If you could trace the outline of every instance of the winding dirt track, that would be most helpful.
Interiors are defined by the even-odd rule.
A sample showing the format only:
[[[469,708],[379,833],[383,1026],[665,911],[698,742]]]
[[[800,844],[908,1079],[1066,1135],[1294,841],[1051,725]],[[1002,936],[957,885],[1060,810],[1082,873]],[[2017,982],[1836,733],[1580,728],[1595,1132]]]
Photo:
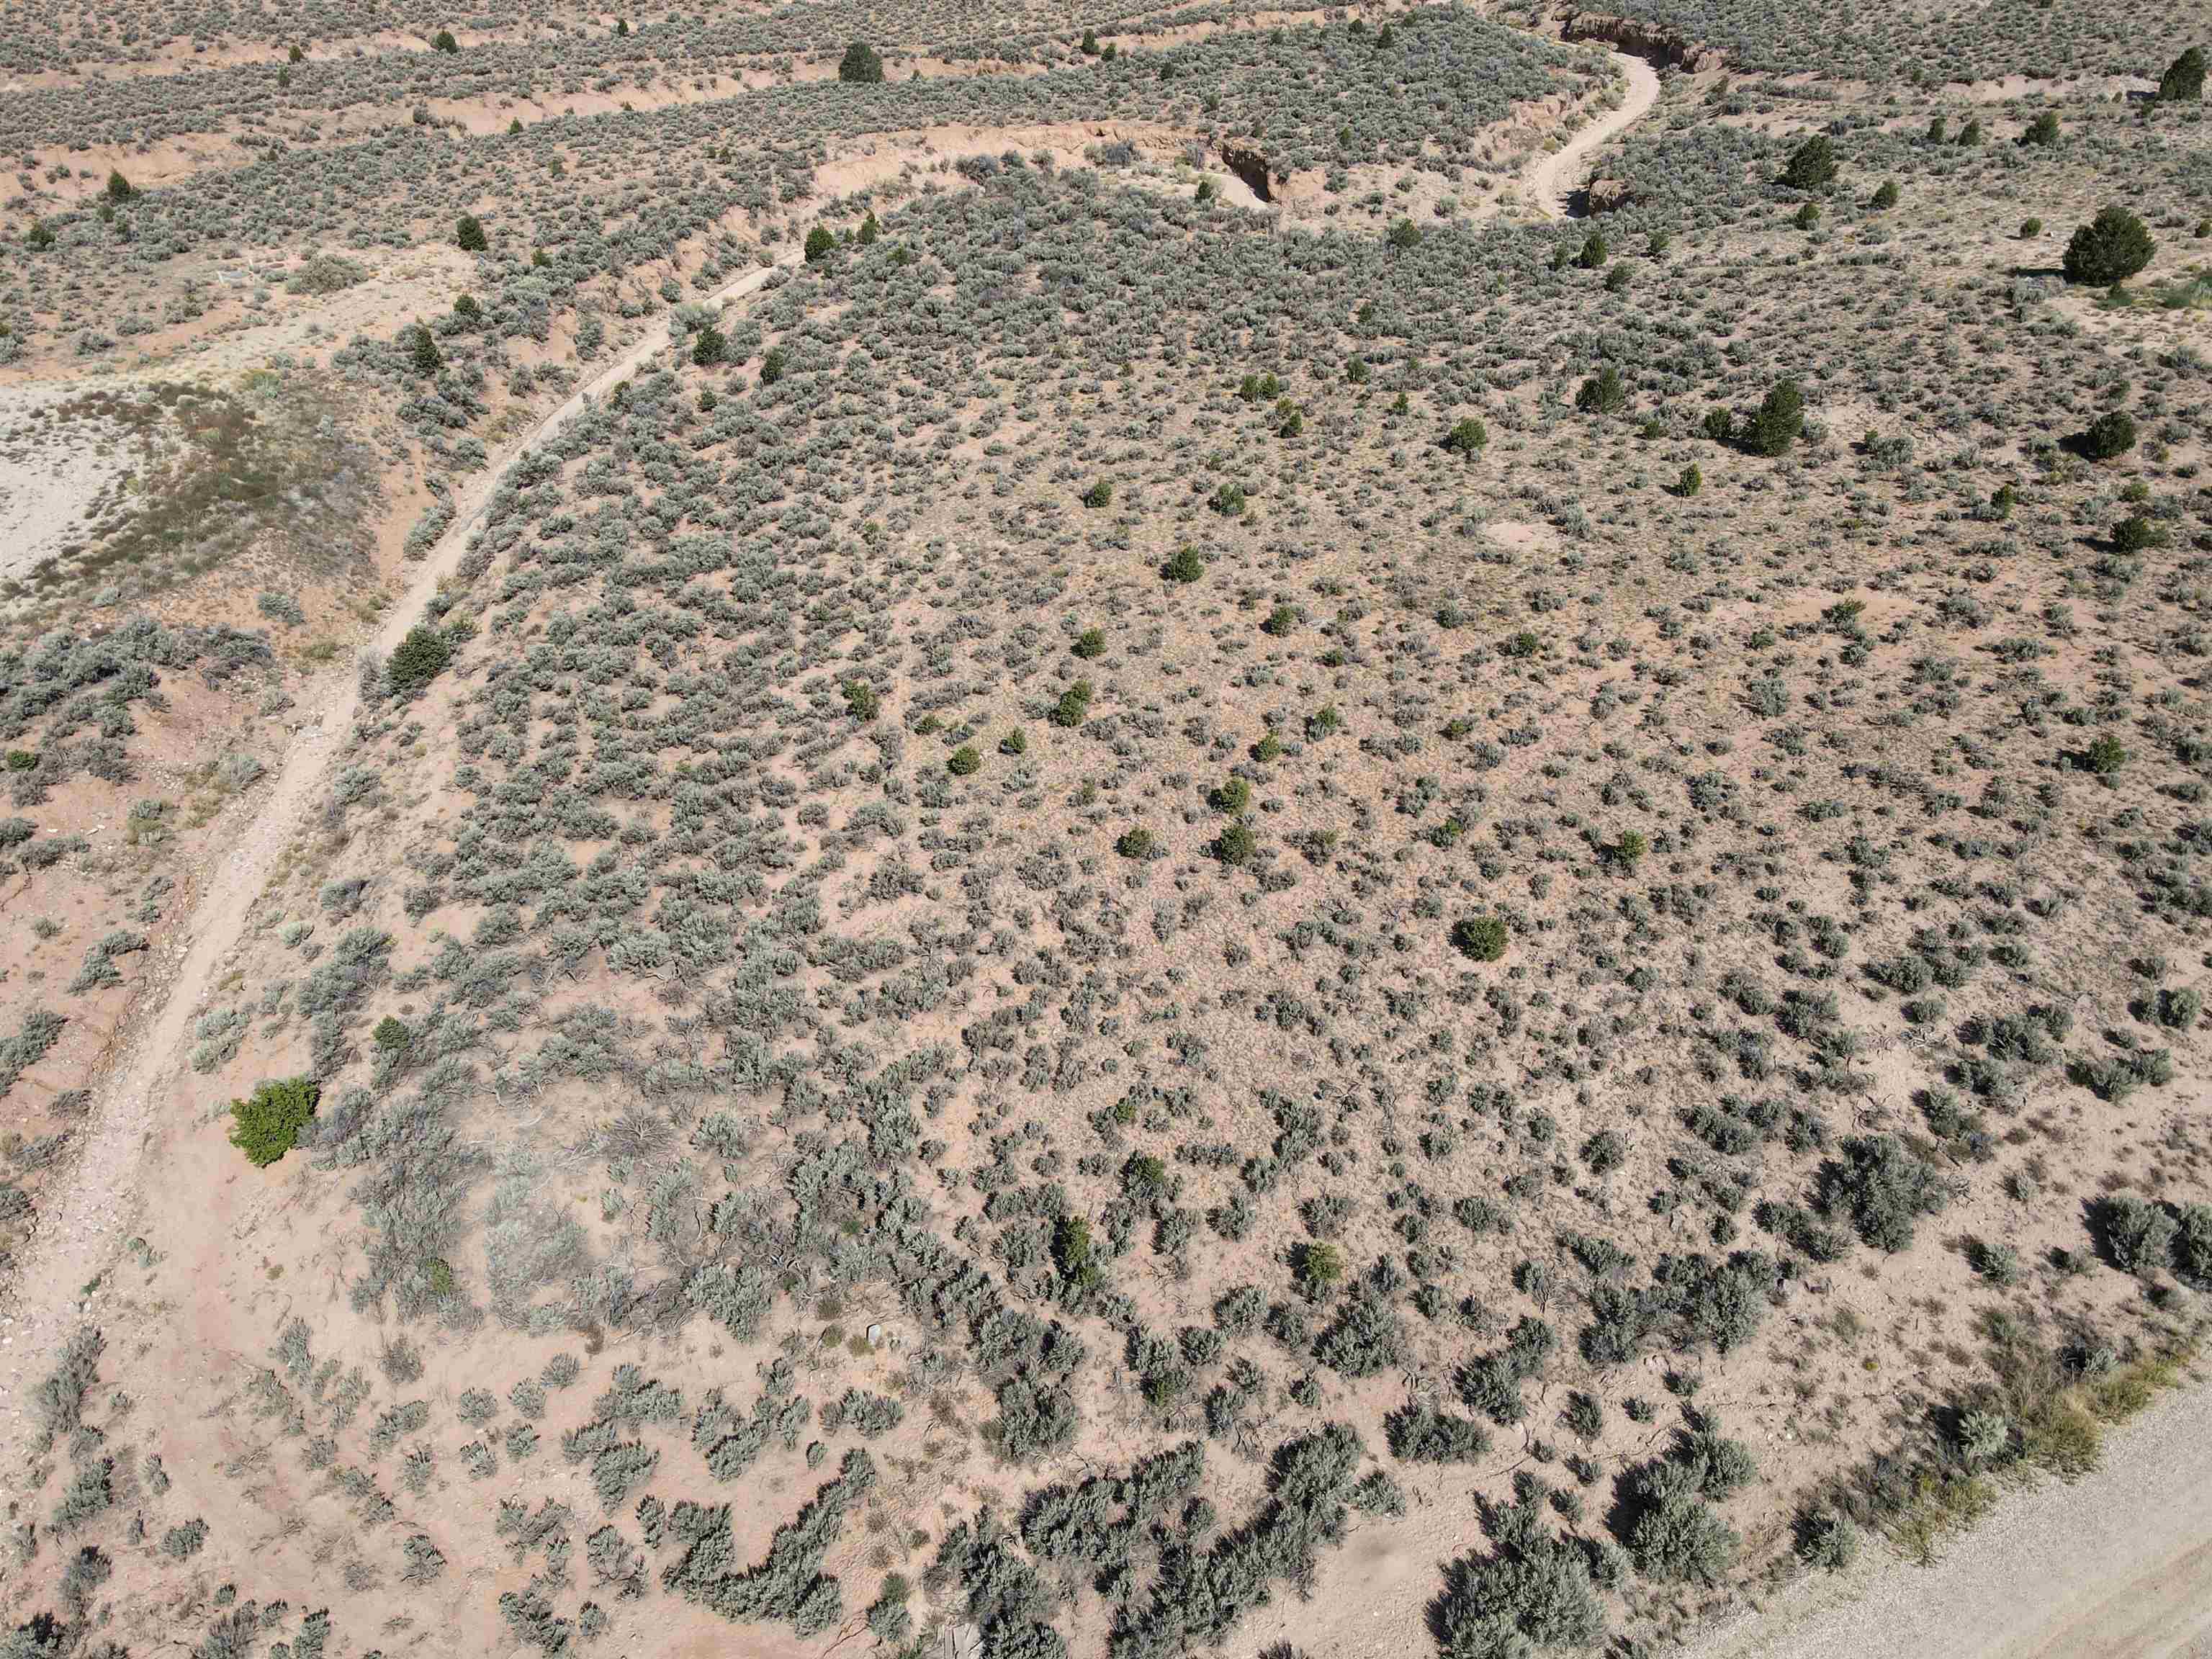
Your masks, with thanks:
[[[1555,220],[1566,217],[1568,200],[1587,183],[1581,170],[1589,160],[1638,121],[1655,106],[1661,90],[1658,75],[1650,64],[1631,54],[1615,52],[1611,54],[1625,68],[1628,89],[1622,106],[1597,118],[1571,138],[1558,152],[1538,159],[1524,177],[1523,188],[1546,217]]]
[[[174,1087],[194,1021],[283,852],[320,801],[325,775],[356,716],[357,676],[337,672],[303,689],[302,722],[273,784],[237,820],[225,819],[218,828],[237,838],[208,866],[190,918],[161,963],[167,989],[149,995],[118,1064],[100,1085],[77,1163],[24,1256],[0,1326],[0,1471],[17,1469],[36,1431],[27,1397],[49,1369],[66,1333],[82,1322],[98,1322],[97,1298],[87,1294],[135,1228],[146,1148],[184,1093]],[[464,511],[422,563],[368,648],[387,653],[420,616],[441,580],[455,568],[500,478],[512,464],[582,411],[595,394],[635,372],[670,343],[663,329],[650,325],[643,336],[610,362],[457,496]],[[1618,52],[1628,76],[1625,103],[1587,126],[1558,152],[1535,159],[1522,187],[1549,217],[1563,216],[1565,197],[1580,185],[1579,166],[1651,108],[1660,93],[1657,76],[1642,60]],[[707,296],[708,304],[727,305],[758,290],[775,266],[750,271]]]
[[[337,672],[306,686],[302,724],[271,787],[250,804],[242,823],[226,817],[218,828],[237,837],[209,866],[189,920],[179,935],[182,955],[170,957],[167,993],[144,1012],[119,1063],[100,1087],[78,1161],[22,1261],[0,1340],[0,1471],[17,1469],[36,1430],[27,1398],[50,1367],[67,1332],[98,1315],[84,1291],[113,1259],[137,1215],[144,1149],[182,1094],[173,1086],[195,1018],[285,848],[320,801],[325,772],[353,722],[358,705],[358,676]],[[507,467],[585,410],[596,393],[633,374],[671,342],[657,319],[644,333],[531,428],[499,463],[457,494],[463,512],[424,560],[368,648],[384,654],[395,647],[459,562]],[[777,266],[752,270],[707,295],[707,303],[727,305],[758,290]],[[796,263],[795,252],[777,262],[783,268]]]

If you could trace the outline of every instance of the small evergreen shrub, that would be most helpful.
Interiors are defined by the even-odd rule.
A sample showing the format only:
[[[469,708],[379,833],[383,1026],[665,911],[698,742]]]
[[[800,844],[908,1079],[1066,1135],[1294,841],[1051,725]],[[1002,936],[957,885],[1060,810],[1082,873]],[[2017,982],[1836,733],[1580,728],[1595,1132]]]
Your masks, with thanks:
[[[306,1078],[263,1082],[247,1099],[233,1101],[229,1109],[234,1121],[229,1138],[257,1168],[281,1160],[296,1145],[299,1135],[314,1115],[319,1092],[318,1085]]]

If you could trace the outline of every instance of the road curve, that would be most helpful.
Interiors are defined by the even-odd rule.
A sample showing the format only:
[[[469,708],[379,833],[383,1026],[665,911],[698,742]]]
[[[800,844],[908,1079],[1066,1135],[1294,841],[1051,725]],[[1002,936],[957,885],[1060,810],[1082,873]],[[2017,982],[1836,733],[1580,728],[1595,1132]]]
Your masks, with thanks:
[[[1661,90],[1658,75],[1650,64],[1634,55],[1615,51],[1611,53],[1623,67],[1628,82],[1624,103],[1586,125],[1556,152],[1537,157],[1524,175],[1522,186],[1543,216],[1554,221],[1566,217],[1569,200],[1588,183],[1583,167],[1596,153],[1648,113],[1656,102]]]

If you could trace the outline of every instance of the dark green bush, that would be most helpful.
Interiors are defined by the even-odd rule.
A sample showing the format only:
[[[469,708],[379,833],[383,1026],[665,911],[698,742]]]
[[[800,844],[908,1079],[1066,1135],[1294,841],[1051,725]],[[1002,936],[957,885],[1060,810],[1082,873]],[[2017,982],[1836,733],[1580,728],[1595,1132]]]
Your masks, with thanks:
[[[475,215],[464,215],[457,221],[455,236],[457,248],[465,252],[483,252],[488,249],[488,238],[483,224]]]
[[[850,44],[840,61],[838,74],[840,81],[850,84],[882,84],[885,78],[884,64],[880,56],[871,46],[857,41]]]
[[[1088,680],[1078,679],[1066,690],[1048,714],[1049,723],[1064,729],[1074,729],[1081,726],[1086,717],[1093,695],[1093,688]]]
[[[2155,250],[2154,240],[2141,219],[2124,208],[2108,205],[2088,224],[2078,228],[2069,241],[2063,258],[2063,271],[2069,282],[2100,286],[2121,283],[2148,265]]]
[[[1809,191],[1823,189],[1833,182],[1838,171],[1832,142],[1826,135],[1816,135],[1805,140],[1790,155],[1782,177],[1782,183],[1790,189]]]
[[[1626,408],[1628,401],[1627,391],[1617,368],[1610,363],[1602,366],[1596,374],[1585,380],[1577,389],[1574,404],[1578,410],[1588,413],[1608,414],[1616,413]]]
[[[1785,453],[1802,432],[1804,419],[1802,393],[1795,380],[1784,380],[1773,386],[1747,423],[1743,436],[1744,447],[1760,456],[1777,457]]]
[[[1498,961],[1505,954],[1510,933],[1505,920],[1494,915],[1464,918],[1455,923],[1451,931],[1451,941],[1455,948],[1473,960],[1487,963]]]
[[[2080,435],[2076,446],[2086,458],[2096,460],[2113,459],[2134,448],[2137,441],[2137,431],[2132,417],[2126,410],[2114,410],[2097,417]]]
[[[2201,47],[2191,46],[2181,53],[2163,72],[2156,91],[2159,103],[2192,102],[2201,100],[2205,79],[2206,55]]]
[[[1185,544],[1162,566],[1162,574],[1167,580],[1186,584],[1198,581],[1206,573],[1205,562],[1194,546]]]
[[[263,1167],[282,1159],[295,1146],[299,1135],[314,1115],[320,1090],[311,1079],[297,1078],[261,1082],[247,1099],[233,1101],[229,1109],[234,1120],[229,1138],[257,1167]]]
[[[420,623],[410,629],[387,660],[385,680],[392,694],[404,699],[417,696],[452,663],[453,647],[447,635],[440,630]]]

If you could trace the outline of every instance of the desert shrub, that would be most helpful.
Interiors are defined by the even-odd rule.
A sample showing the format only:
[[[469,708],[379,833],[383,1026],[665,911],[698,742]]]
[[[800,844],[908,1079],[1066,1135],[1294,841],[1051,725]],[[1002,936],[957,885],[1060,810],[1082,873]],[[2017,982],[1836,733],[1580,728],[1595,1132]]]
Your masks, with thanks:
[[[1822,190],[1833,182],[1838,172],[1832,141],[1825,135],[1815,135],[1802,142],[1790,155],[1780,181],[1790,189],[1808,191]]]
[[[1314,1344],[1316,1359],[1348,1377],[1364,1377],[1403,1364],[1407,1349],[1403,1328],[1396,1315],[1389,1288],[1371,1275],[1363,1277],[1341,1303],[1336,1317]],[[1304,1246],[1305,1252],[1331,1249],[1322,1244]],[[1300,1276],[1308,1277],[1303,1252]]]
[[[1148,1591],[1118,1607],[1107,1644],[1108,1659],[1150,1659],[1218,1644],[1250,1609],[1269,1600],[1273,1580],[1310,1583],[1321,1548],[1343,1541],[1353,1505],[1387,1510],[1395,1488],[1369,1477],[1354,1478],[1365,1451],[1357,1434],[1342,1425],[1330,1424],[1318,1432],[1280,1445],[1270,1462],[1268,1501],[1257,1516],[1204,1551],[1177,1551],[1164,1555],[1161,1570]],[[1040,1659],[1061,1649],[1024,1649]]]
[[[1065,1448],[1073,1441],[1079,1425],[1078,1407],[1065,1380],[1024,1375],[1011,1378],[999,1387],[996,1396],[1000,1414],[991,1432],[998,1454],[1007,1462],[1024,1464]]]
[[[1200,579],[1206,573],[1205,562],[1195,547],[1185,544],[1163,565],[1161,574],[1168,580],[1177,583],[1192,583]]]
[[[2166,1267],[2180,1231],[2179,1221],[2163,1206],[2126,1193],[2102,1200],[2093,1208],[2093,1219],[2098,1227],[2111,1260],[2121,1271],[2142,1276]]]
[[[1745,447],[1753,453],[1769,458],[1784,454],[1800,435],[1805,424],[1802,393],[1795,380],[1781,380],[1770,391],[1747,423],[1741,438]]]
[[[1627,391],[1617,368],[1609,363],[1601,366],[1597,374],[1586,379],[1577,390],[1574,405],[1578,410],[1588,413],[1609,414],[1617,413],[1626,407],[1628,401]]]
[[[839,1581],[821,1572],[822,1561],[842,1532],[846,1516],[874,1485],[877,1471],[866,1454],[856,1449],[845,1454],[837,1477],[823,1485],[795,1519],[778,1529],[762,1563],[741,1569],[735,1556],[728,1504],[707,1508],[687,1501],[676,1504],[667,1516],[667,1534],[684,1551],[661,1573],[664,1586],[732,1621],[757,1622],[772,1619],[788,1621],[801,1638],[814,1636],[835,1625],[842,1614]]]
[[[416,697],[452,663],[453,646],[445,632],[422,623],[410,629],[386,661],[385,680],[393,695],[405,700]]]
[[[34,1007],[26,1013],[15,1034],[0,1042],[0,1097],[7,1094],[23,1072],[44,1056],[52,1047],[67,1022],[64,1018],[46,1009]]]
[[[817,224],[809,232],[804,244],[803,254],[805,263],[811,264],[818,264],[834,252],[837,243],[835,235],[826,226]]]
[[[1520,1392],[1521,1382],[1535,1375],[1557,1346],[1557,1334],[1542,1320],[1525,1316],[1517,1322],[1502,1346],[1462,1364],[1456,1380],[1462,1400],[1503,1426],[1520,1420],[1525,1408]]]
[[[954,776],[970,776],[980,771],[982,764],[981,755],[974,746],[963,744],[955,750],[947,759],[947,770]]]
[[[1560,1539],[1543,1526],[1542,1484],[1525,1473],[1516,1480],[1516,1501],[1509,1505],[1484,1502],[1480,1516],[1492,1553],[1459,1558],[1447,1567],[1444,1590],[1430,1608],[1431,1627],[1447,1659],[1502,1659],[1541,1649],[1590,1649],[1604,1638],[1605,1623],[1589,1571],[1594,1551],[1609,1547]]]
[[[1735,1533],[1699,1493],[1695,1471],[1668,1459],[1644,1466],[1631,1476],[1630,1492],[1638,1507],[1625,1540],[1638,1572],[1663,1583],[1717,1583],[1734,1558],[1740,1541]]]
[[[2061,128],[2058,116],[2055,111],[2046,110],[2039,114],[2021,133],[2019,143],[2022,147],[2039,148],[2056,146],[2061,138]]]
[[[711,325],[701,327],[694,337],[691,360],[696,366],[710,367],[722,364],[727,358],[728,337],[718,329]]]
[[[2096,460],[2113,459],[2134,448],[2137,440],[2136,423],[2126,410],[2112,410],[2095,418],[2079,437],[2078,447],[2086,458]]]
[[[295,295],[326,295],[349,289],[366,280],[369,273],[361,264],[339,255],[319,253],[308,258],[285,283],[287,291]]]
[[[229,1110],[234,1120],[229,1138],[258,1168],[277,1162],[296,1145],[301,1133],[313,1116],[319,1093],[319,1086],[309,1079],[297,1078],[262,1082],[246,1099],[232,1101]]]
[[[1493,915],[1462,918],[1452,927],[1451,942],[1455,947],[1472,960],[1486,963],[1498,961],[1505,953],[1510,933],[1504,918]]]
[[[2173,1269],[2181,1278],[2199,1287],[2212,1285],[2212,1206],[2197,1203],[2182,1206],[2178,1213],[2172,1251]]]
[[[840,61],[838,73],[840,81],[850,84],[882,84],[885,79],[883,60],[875,50],[865,43],[856,41],[849,45]]]
[[[449,29],[441,28],[434,34],[432,40],[432,48],[434,52],[455,55],[460,50],[457,40]]]
[[[1086,508],[1097,509],[1109,506],[1113,499],[1113,486],[1110,481],[1101,479],[1082,495],[1082,503]]]
[[[1405,1462],[1445,1463],[1472,1463],[1487,1455],[1492,1441],[1489,1432],[1479,1421],[1422,1404],[1410,1402],[1388,1415],[1384,1424],[1391,1454]]]
[[[98,1328],[86,1324],[75,1329],[64,1340],[53,1370],[38,1383],[32,1395],[32,1407],[38,1424],[38,1444],[42,1452],[59,1439],[74,1434],[83,1423],[82,1407],[85,1395],[97,1380],[100,1358],[104,1351],[104,1339]]]
[[[1820,1504],[1801,1511],[1794,1529],[1794,1547],[1798,1556],[1808,1566],[1832,1572],[1844,1571],[1856,1557],[1859,1541],[1858,1529],[1848,1514],[1831,1504]]]
[[[1487,444],[1487,434],[1484,422],[1477,417],[1468,416],[1462,419],[1452,427],[1443,441],[1443,447],[1448,452],[1472,458]]]
[[[1838,1144],[1838,1157],[1824,1165],[1817,1185],[1820,1201],[1826,1212],[1847,1216],[1863,1240],[1870,1246],[1895,1253],[1911,1243],[1917,1218],[1942,1210],[1949,1196],[1937,1171],[1892,1135],[1848,1137]]]
[[[2089,223],[2076,229],[2063,255],[2063,272],[2069,282],[2100,286],[2120,283],[2142,270],[2150,262],[2156,248],[2153,237],[2140,218],[2124,208],[2107,205]]]
[[[2201,47],[2191,46],[2174,59],[2161,74],[2157,90],[2157,99],[2160,103],[2195,102],[2202,99],[2206,71],[2206,55]]]
[[[455,245],[462,252],[483,252],[488,250],[488,239],[483,222],[475,215],[464,215],[456,222]]]

